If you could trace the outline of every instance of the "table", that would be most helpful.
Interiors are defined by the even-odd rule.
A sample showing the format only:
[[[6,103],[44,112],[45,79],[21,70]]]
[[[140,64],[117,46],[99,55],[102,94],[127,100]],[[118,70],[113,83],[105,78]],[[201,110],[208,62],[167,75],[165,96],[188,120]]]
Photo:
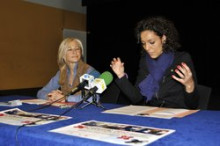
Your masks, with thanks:
[[[101,113],[104,109],[94,106],[93,104],[82,109],[73,109],[65,115],[73,118],[66,120],[48,124],[39,126],[29,127],[23,127],[18,130],[18,126],[14,126],[0,123],[0,145],[9,146],[13,146],[17,145],[22,146],[45,146],[50,145],[57,146],[90,145],[101,146],[116,145],[108,143],[89,139],[88,139],[48,132],[50,130],[80,122],[91,120],[94,120],[110,122],[154,127],[160,128],[173,129],[177,131],[152,143],[149,145],[158,146],[165,145],[169,146],[173,145],[178,146],[213,146],[220,145],[220,111],[204,110],[198,112],[187,116],[183,118],[161,119],[157,118],[143,117]],[[67,109],[62,109],[55,107],[50,107],[36,111],[35,112],[54,114],[58,115],[62,113]],[[35,97],[21,96],[13,95],[15,96],[0,96],[0,102],[18,99],[27,99]],[[39,107],[36,105],[24,104],[18,107],[20,109],[26,111]],[[122,106],[123,105],[111,104],[102,104],[105,108],[110,109]],[[10,109],[9,107],[0,107],[0,111]]]

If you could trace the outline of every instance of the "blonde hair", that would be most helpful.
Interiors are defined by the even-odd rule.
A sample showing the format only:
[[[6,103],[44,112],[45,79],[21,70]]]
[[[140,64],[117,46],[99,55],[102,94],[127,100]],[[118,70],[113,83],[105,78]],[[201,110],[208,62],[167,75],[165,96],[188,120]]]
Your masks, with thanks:
[[[59,84],[62,85],[63,85],[67,76],[67,70],[66,57],[66,53],[69,48],[69,46],[70,42],[74,41],[78,43],[79,47],[81,50],[81,57],[82,59],[83,51],[83,47],[82,43],[79,39],[71,37],[67,37],[69,38],[65,38],[61,43],[59,47],[58,54],[58,60],[57,60],[60,72]]]

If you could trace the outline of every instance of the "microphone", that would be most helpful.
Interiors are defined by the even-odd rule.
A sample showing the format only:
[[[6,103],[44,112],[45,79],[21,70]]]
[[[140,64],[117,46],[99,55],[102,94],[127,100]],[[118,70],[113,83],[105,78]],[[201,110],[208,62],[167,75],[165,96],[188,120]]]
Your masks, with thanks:
[[[92,88],[90,89],[88,94],[82,99],[85,101],[86,101],[92,96],[98,93],[100,94],[104,91],[106,90],[107,86],[108,85],[112,82],[113,78],[113,75],[108,71],[106,71],[102,73],[99,77],[100,78],[96,78],[91,84]]]
[[[91,84],[94,80],[94,76],[88,74],[84,74],[84,75],[80,77],[80,83],[82,83],[84,87],[81,88],[90,89],[92,88]]]
[[[94,80],[94,76],[87,74],[85,74],[81,76],[80,79],[80,84],[79,84],[74,88],[72,89],[68,95],[72,95],[81,90],[85,88],[86,89],[91,89],[92,88],[91,84]]]
[[[87,101],[92,95],[93,97],[93,102],[86,105],[80,108],[83,108],[89,105],[90,104],[94,104],[99,107],[103,107],[101,108],[106,109],[101,105],[99,104],[101,103],[97,103],[95,97],[94,97],[97,93],[101,93],[105,90],[107,85],[108,85],[112,82],[113,78],[113,76],[110,72],[106,71],[102,73],[99,77],[100,78],[96,78],[91,84],[92,88],[89,90],[88,94],[84,96],[82,100],[77,103],[61,114],[61,115],[65,115],[68,112],[74,108],[76,108],[80,106],[83,102],[89,102]]]

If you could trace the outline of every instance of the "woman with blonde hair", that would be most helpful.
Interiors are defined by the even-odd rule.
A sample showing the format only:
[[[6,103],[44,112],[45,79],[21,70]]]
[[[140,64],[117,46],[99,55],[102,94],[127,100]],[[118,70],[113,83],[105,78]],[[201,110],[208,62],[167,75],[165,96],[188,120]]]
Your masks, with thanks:
[[[93,76],[95,78],[99,77],[100,73],[91,66],[85,63],[82,58],[83,56],[83,46],[80,40],[76,38],[65,38],[61,43],[59,47],[58,54],[58,62],[59,70],[56,74],[48,83],[48,84],[38,91],[37,96],[38,98],[53,101],[57,100],[69,94],[72,90],[74,88],[80,83],[80,77],[85,74],[89,74]],[[66,100],[70,102],[77,102],[81,100],[82,99],[80,91],[76,93],[76,94],[68,96]]]

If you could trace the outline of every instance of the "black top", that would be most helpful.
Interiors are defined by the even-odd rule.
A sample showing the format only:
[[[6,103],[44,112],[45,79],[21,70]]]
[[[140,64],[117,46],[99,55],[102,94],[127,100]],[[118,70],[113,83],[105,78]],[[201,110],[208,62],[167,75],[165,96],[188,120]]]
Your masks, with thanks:
[[[197,108],[198,104],[199,97],[197,89],[197,82],[195,70],[193,64],[191,57],[188,53],[184,52],[175,52],[174,57],[174,59],[172,65],[166,70],[161,82],[160,83],[160,87],[158,91],[154,96],[151,101],[150,101],[146,103],[145,97],[141,95],[139,87],[138,88],[139,83],[147,77],[149,73],[146,61],[146,55],[142,55],[139,64],[139,69],[138,74],[135,85],[134,87],[129,80],[125,76],[120,79],[117,78],[115,81],[116,84],[128,99],[129,100],[130,100],[132,104],[145,104],[153,106],[165,107],[182,108],[193,109]],[[188,65],[192,72],[194,78],[195,84],[195,89],[192,93],[188,93],[185,91],[185,87],[183,85],[172,78],[171,75],[176,74],[174,71],[182,62],[184,62]]]

